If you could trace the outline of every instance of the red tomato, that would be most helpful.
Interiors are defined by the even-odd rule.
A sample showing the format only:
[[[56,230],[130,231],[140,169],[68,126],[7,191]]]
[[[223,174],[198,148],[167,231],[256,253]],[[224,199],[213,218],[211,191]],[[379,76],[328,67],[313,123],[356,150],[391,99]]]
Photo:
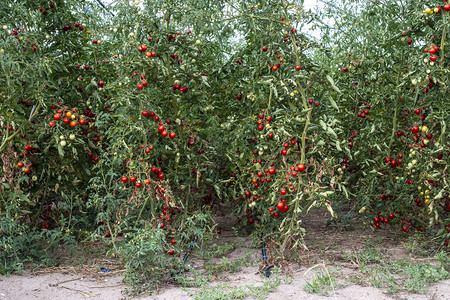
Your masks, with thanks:
[[[277,203],[277,209],[281,210],[279,211],[283,210],[285,204],[281,202]]]

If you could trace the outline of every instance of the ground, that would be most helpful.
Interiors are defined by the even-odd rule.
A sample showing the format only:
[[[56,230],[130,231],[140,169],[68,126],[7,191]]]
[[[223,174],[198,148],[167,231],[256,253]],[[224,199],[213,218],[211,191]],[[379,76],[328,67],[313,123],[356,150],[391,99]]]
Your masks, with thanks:
[[[98,258],[84,261],[76,265],[71,260],[68,264],[55,268],[40,268],[28,269],[20,275],[14,275],[0,278],[0,299],[174,299],[329,299],[376,299],[417,300],[421,299],[450,300],[450,284],[448,255],[431,246],[425,239],[395,236],[387,229],[375,231],[360,223],[344,226],[340,224],[327,224],[324,211],[316,210],[303,220],[309,234],[304,238],[308,249],[296,253],[297,262],[285,263],[282,268],[275,269],[268,280],[260,272],[263,267],[261,249],[258,245],[252,244],[250,237],[242,236],[237,237],[230,226],[223,226],[221,234],[213,242],[217,245],[214,257],[201,257],[194,252],[188,262],[189,269],[184,280],[162,284],[157,287],[157,293],[133,297],[123,291],[128,288],[121,283],[123,270],[117,262],[110,259]],[[100,266],[112,270],[109,272],[101,272]]]

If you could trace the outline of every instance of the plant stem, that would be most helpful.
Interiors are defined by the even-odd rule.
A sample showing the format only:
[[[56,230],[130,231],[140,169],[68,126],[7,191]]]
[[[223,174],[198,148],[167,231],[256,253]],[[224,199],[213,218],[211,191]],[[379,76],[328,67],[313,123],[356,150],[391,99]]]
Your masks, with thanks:
[[[396,82],[395,107],[393,120],[392,131],[388,149],[388,157],[389,157],[391,153],[391,149],[396,131],[397,129],[397,118],[399,99],[400,98],[399,91],[399,84],[401,71],[401,67],[400,70],[398,72],[397,80]],[[401,62],[403,63],[404,56],[404,52],[402,49]]]

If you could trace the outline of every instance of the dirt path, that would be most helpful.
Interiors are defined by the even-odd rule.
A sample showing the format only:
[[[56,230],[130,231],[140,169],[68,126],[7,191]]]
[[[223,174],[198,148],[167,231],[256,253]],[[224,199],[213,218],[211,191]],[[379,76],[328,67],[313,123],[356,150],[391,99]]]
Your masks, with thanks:
[[[121,277],[113,275],[104,277],[102,282],[95,278],[80,277],[75,274],[62,274],[58,273],[34,275],[28,272],[20,276],[16,275],[1,278],[0,285],[0,299],[20,300],[33,299],[51,300],[56,299],[64,299],[79,300],[91,299],[95,300],[126,299],[131,299],[121,293],[125,288],[121,283]],[[450,300],[450,280],[443,281],[431,286],[426,294],[399,293],[392,295],[387,293],[382,289],[352,285],[337,289],[326,296],[308,293],[302,289],[306,282],[301,271],[296,273],[294,282],[288,283],[283,283],[273,292],[264,299],[313,299],[374,299],[381,300],[385,299],[408,300]],[[185,299],[193,299],[179,287],[163,287],[159,295],[155,296],[142,296],[137,299],[158,299],[162,300]],[[228,280],[225,282],[231,286],[241,286],[249,284],[257,285],[261,277],[254,275],[252,268],[245,270],[252,273],[240,272],[234,275],[234,280]],[[250,296],[244,299],[258,299]]]

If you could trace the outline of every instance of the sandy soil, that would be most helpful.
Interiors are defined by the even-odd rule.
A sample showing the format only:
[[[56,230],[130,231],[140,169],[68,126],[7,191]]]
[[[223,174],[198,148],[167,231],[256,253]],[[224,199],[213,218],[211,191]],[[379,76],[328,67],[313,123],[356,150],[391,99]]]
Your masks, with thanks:
[[[91,277],[80,277],[76,274],[66,274],[58,273],[34,275],[26,271],[23,275],[15,275],[8,277],[3,277],[0,282],[0,299],[20,300],[29,299],[40,299],[44,300],[63,299],[83,300],[88,299],[102,300],[117,299],[132,299],[121,293],[125,287],[121,283],[121,277],[116,275],[104,276],[100,279]],[[386,299],[405,300],[450,300],[450,280],[440,282],[430,287],[428,293],[424,294],[401,293],[392,295],[381,289],[370,287],[364,287],[352,284],[328,293],[329,297],[316,294],[310,294],[303,290],[305,282],[304,270],[298,270],[294,275],[295,279],[291,282],[282,284],[264,299],[309,299],[313,300],[326,299],[373,299],[382,300]],[[237,273],[226,279],[226,283],[232,286],[251,284],[257,285],[261,279],[260,275],[255,275],[257,268],[247,268],[242,272]],[[177,287],[162,287],[159,294],[138,297],[138,299],[158,299],[162,300],[183,299],[192,299],[186,292]],[[250,296],[248,299],[257,299]]]
[[[335,224],[327,227],[319,211],[310,213],[313,217],[304,218],[304,223],[309,233],[305,239],[309,250],[298,254],[303,264],[291,264],[277,275],[282,284],[264,298],[276,300],[283,299],[354,299],[436,300],[450,300],[450,280],[438,282],[427,289],[426,294],[416,294],[404,292],[389,294],[386,289],[376,288],[363,278],[361,285],[356,285],[350,278],[358,272],[357,266],[351,261],[342,258],[345,253],[362,249],[366,241],[376,238],[387,257],[402,258],[411,255],[398,238],[393,238],[389,231],[374,232],[363,228],[356,228],[356,230],[344,231]],[[86,270],[66,266],[61,268],[28,270],[21,275],[4,276],[0,277],[0,300],[7,299],[16,300],[39,299],[47,300],[54,299],[109,299],[132,299],[123,292],[127,287],[122,284],[121,269],[114,269],[109,273],[105,273],[92,266]],[[235,237],[231,231],[223,227],[219,239],[213,242],[220,244],[233,242],[237,247],[224,254],[229,261],[248,260],[249,264],[234,272],[223,272],[218,274],[216,279],[207,284],[211,288],[226,284],[228,288],[248,285],[261,286],[265,279],[258,272],[262,266],[261,259],[261,248],[252,247],[249,237]],[[323,295],[307,293],[304,289],[306,282],[310,282],[315,273],[327,270],[333,271],[337,280],[335,286],[329,290],[327,296]],[[184,289],[175,284],[159,285],[158,294],[140,296],[135,299],[158,299],[162,300],[185,299],[192,299],[187,293],[199,294],[200,288]],[[188,264],[205,275],[203,267],[205,262],[193,253]],[[222,258],[214,258],[210,262],[219,263]],[[245,299],[257,299],[252,296]],[[275,276],[271,276],[271,280],[275,280]]]

